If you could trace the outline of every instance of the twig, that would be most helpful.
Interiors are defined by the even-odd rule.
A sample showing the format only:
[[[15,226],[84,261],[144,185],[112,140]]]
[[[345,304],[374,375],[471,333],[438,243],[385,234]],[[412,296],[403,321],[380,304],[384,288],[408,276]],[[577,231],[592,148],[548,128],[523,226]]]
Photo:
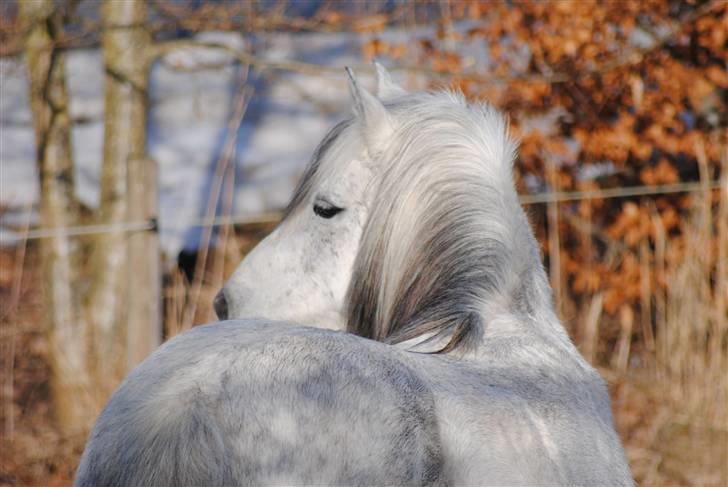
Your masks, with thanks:
[[[149,54],[151,58],[156,58],[178,49],[196,49],[203,48],[223,50],[241,63],[258,67],[299,73],[309,75],[319,76],[323,73],[338,74],[343,76],[345,67],[326,65],[293,60],[273,60],[252,55],[238,50],[223,43],[188,40],[173,40],[158,44]],[[534,74],[524,74],[502,75],[460,72],[446,72],[420,66],[408,65],[393,66],[390,71],[419,74],[444,78],[456,78],[469,81],[484,82],[530,81],[552,83],[565,82],[580,76],[577,74],[555,73],[550,75]],[[359,73],[375,74],[374,68],[369,65],[359,65],[350,67]]]
[[[728,335],[728,144],[724,144],[721,150],[721,192],[719,201],[717,231],[718,249],[716,270],[715,299],[715,310],[716,314],[715,327],[716,333],[712,335],[711,354],[714,358],[718,370],[724,370],[727,364],[723,363],[726,356],[721,351],[721,347]]]
[[[581,339],[582,343],[583,351],[585,357],[589,363],[595,363],[597,348],[597,343],[599,336],[599,323],[603,308],[603,292],[597,292],[592,298],[586,314],[584,329],[584,334]]]
[[[558,202],[555,200],[550,200],[547,205],[549,264],[549,273],[552,287],[554,291],[557,311],[562,311],[562,297],[561,262],[560,255],[560,242],[559,213]],[[553,158],[547,155],[545,158],[547,183],[555,192],[558,187],[558,176]]]
[[[639,63],[649,54],[661,48],[676,34],[697,19],[725,4],[722,0],[713,0],[690,12],[681,19],[652,45],[648,47],[631,49],[622,55],[599,66],[574,73],[528,74],[498,75],[474,73],[445,72],[419,66],[404,66],[393,67],[391,71],[397,71],[434,76],[447,79],[454,78],[476,82],[498,82],[519,81],[549,83],[561,83],[595,74],[603,74],[618,68]],[[255,66],[294,72],[315,76],[324,73],[343,73],[343,67],[335,67],[292,60],[270,60],[242,53],[224,44],[189,40],[172,40],[157,44],[150,54],[150,61],[175,49],[202,47],[221,49],[230,53],[241,63]],[[65,36],[60,38],[52,48],[87,47],[96,43],[93,39],[89,42],[78,42],[78,39],[88,39],[102,30],[100,28],[74,36]],[[11,47],[0,47],[0,57],[19,55],[22,49]],[[194,26],[199,30],[217,28],[221,26],[200,21]],[[355,69],[360,72],[374,73],[372,66],[360,66]],[[238,25],[227,30],[240,30]],[[271,19],[263,19],[259,22],[267,22]]]
[[[211,272],[211,279],[212,285],[216,288],[222,287],[224,280],[224,271],[228,242],[231,231],[231,225],[222,225],[218,234],[218,239],[220,244],[216,246],[213,256],[213,262]],[[234,196],[235,180],[235,166],[229,166],[225,180],[225,187],[223,191],[223,205],[222,214],[227,215],[231,214]]]
[[[240,126],[252,94],[253,88],[243,80],[243,85],[236,98],[234,111],[229,122],[226,137],[221,156],[218,162],[213,176],[211,190],[205,215],[209,217],[213,216],[219,201],[220,191],[225,173],[232,160]],[[183,321],[185,325],[193,323],[200,295],[212,233],[212,226],[207,226],[203,236],[203,241],[200,247],[201,251],[197,256],[189,306],[187,310]]]
[[[14,433],[15,417],[13,409],[14,391],[14,379],[17,333],[17,322],[13,316],[17,309],[19,303],[22,286],[27,245],[27,238],[23,238],[21,243],[16,250],[16,254],[15,265],[13,271],[13,280],[10,301],[5,313],[1,319],[4,320],[10,317],[11,324],[8,355],[6,367],[7,374],[4,384],[5,414],[5,434],[8,438],[12,437]],[[25,223],[25,230],[27,234],[30,223],[30,218],[28,217]]]
[[[634,314],[632,308],[626,304],[621,306],[619,312],[620,332],[618,342],[613,354],[611,362],[612,367],[622,374],[626,372],[629,361],[634,320]]]
[[[499,82],[520,81],[550,83],[561,83],[595,74],[602,74],[622,67],[639,63],[649,54],[659,49],[692,22],[724,4],[721,0],[713,0],[692,11],[681,19],[652,45],[644,48],[634,48],[610,61],[598,66],[575,73],[557,72],[549,74],[528,73],[501,75],[466,72],[449,72],[413,65],[403,65],[392,67],[390,71],[395,71],[426,75],[449,79],[453,78],[476,82]],[[154,50],[150,51],[150,59],[155,59],[177,49],[190,48],[207,48],[223,50],[243,64],[318,76],[322,73],[344,74],[344,66],[331,66],[292,60],[274,60],[262,58],[243,52],[221,43],[190,40],[182,40],[173,40],[157,44]],[[366,65],[353,68],[358,72],[374,73],[374,67]]]

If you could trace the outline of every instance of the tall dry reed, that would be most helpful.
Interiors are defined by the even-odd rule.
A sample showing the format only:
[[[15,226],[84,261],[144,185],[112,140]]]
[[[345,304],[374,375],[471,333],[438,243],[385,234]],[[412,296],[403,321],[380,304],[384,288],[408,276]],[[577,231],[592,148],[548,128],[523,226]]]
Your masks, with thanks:
[[[664,301],[664,313],[658,316],[656,334],[656,367],[659,380],[674,403],[681,405],[683,419],[722,429],[728,429],[728,305],[727,292],[728,224],[728,152],[723,149],[721,185],[717,203],[715,193],[707,189],[696,195],[692,216],[683,225],[684,242],[665,242],[666,253],[683,254],[679,264],[670,269],[663,262],[666,286]],[[700,145],[697,150],[702,182],[707,182],[710,177],[707,163]]]

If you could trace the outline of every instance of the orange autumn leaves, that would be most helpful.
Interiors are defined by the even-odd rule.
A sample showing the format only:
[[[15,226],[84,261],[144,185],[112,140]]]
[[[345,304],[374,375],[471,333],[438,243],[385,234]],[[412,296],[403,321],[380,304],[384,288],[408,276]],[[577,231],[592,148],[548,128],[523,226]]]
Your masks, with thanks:
[[[438,72],[455,74],[450,83],[469,97],[488,100],[508,113],[514,134],[522,140],[516,168],[520,190],[526,192],[525,178],[529,178],[531,190],[579,191],[665,185],[700,181],[701,174],[711,180],[719,178],[721,151],[727,147],[725,97],[728,90],[728,48],[728,3],[703,0],[622,0],[618,3],[587,0],[551,2],[518,1],[510,2],[461,2],[441,14],[436,30],[401,43],[387,43],[376,37],[364,46],[366,56],[389,56],[401,64],[422,66]],[[561,202],[558,229],[548,229],[545,206],[531,207],[530,212],[544,242],[549,231],[558,231],[563,284],[577,303],[602,291],[605,311],[614,314],[624,305],[638,306],[647,287],[654,291],[665,285],[662,268],[678,265],[684,246],[687,219],[699,194],[680,193],[663,195]],[[487,66],[468,64],[468,49],[478,45],[487,51]],[[509,77],[509,81],[475,81],[467,76],[457,77],[462,72]],[[593,178],[583,178],[584,169],[594,165],[611,169]],[[533,118],[554,115],[550,126],[533,129]],[[707,169],[699,169],[697,147],[703,147]],[[546,164],[554,165],[554,174],[547,179]]]

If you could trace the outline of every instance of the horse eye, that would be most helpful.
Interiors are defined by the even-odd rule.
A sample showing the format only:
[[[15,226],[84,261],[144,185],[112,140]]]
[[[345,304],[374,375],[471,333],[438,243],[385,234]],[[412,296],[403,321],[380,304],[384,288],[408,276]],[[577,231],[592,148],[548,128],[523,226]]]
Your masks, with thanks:
[[[331,218],[342,211],[343,209],[330,204],[314,203],[313,210],[316,215],[323,218],[327,219]]]

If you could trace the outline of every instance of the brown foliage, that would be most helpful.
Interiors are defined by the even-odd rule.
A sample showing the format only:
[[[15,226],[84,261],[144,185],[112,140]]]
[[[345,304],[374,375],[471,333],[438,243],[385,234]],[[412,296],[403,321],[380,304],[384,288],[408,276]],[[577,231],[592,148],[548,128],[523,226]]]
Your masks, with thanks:
[[[703,140],[711,178],[717,178],[721,146],[725,147],[725,106],[723,101],[728,85],[724,64],[728,57],[725,47],[728,5],[720,4],[692,22],[678,28],[679,21],[707,2],[644,1],[626,0],[618,3],[589,1],[516,2],[515,6],[489,3],[486,15],[494,20],[468,34],[483,37],[495,62],[493,72],[513,74],[513,46],[527,46],[532,55],[526,70],[528,74],[568,73],[569,81],[556,83],[514,82],[497,91],[469,84],[469,94],[476,97],[485,94],[490,101],[508,110],[516,133],[533,114],[563,108],[555,134],[531,130],[523,134],[518,169],[521,175],[534,174],[542,178],[545,157],[563,161],[558,169],[558,190],[583,190],[578,172],[593,164],[608,162],[614,165],[614,174],[591,182],[603,187],[671,184],[699,179],[696,146]],[[657,208],[644,199],[590,201],[589,222],[629,249],[620,263],[610,269],[600,269],[603,278],[595,278],[593,261],[603,259],[606,251],[584,255],[578,239],[569,239],[570,227],[560,226],[562,247],[566,254],[564,278],[577,301],[593,294],[597,280],[608,297],[605,304],[608,312],[615,312],[623,302],[639,306],[639,276],[636,249],[644,239],[654,249],[655,235],[651,217],[656,216],[673,241],[681,239],[679,221],[689,209],[683,196],[663,196]],[[636,52],[631,38],[638,33],[653,48]],[[564,140],[577,141],[579,150],[573,154],[564,150]],[[576,208],[563,205],[560,210],[584,215],[582,204]],[[677,32],[663,41],[659,33],[672,28]]]
[[[428,3],[405,2],[386,13],[361,2],[354,11],[342,2],[326,2],[313,17],[289,17],[282,6],[263,12],[255,2],[220,2],[195,8],[157,0],[150,5],[161,17],[150,28],[159,39],[182,29],[357,31],[367,36],[361,47],[366,58],[390,57],[396,65],[416,66],[447,75],[451,86],[472,98],[487,100],[509,113],[513,132],[522,141],[516,168],[521,191],[585,191],[717,180],[728,165],[726,97],[728,90],[728,4],[719,0],[646,0],[472,1]],[[602,370],[612,389],[616,421],[637,480],[646,485],[724,485],[725,420],[726,320],[726,247],[727,196],[715,191],[609,198],[596,197],[558,203],[549,229],[545,204],[529,208],[546,256],[560,267],[561,310],[576,341]],[[16,371],[15,387],[5,394],[2,418],[19,417],[13,436],[1,438],[0,450],[13,452],[0,460],[0,484],[60,484],[69,479],[81,448],[79,441],[60,438],[53,428],[48,399],[47,345],[38,326],[44,318],[31,293],[24,294],[18,314],[3,317],[2,325],[18,323],[17,333],[2,333],[3,345],[17,338],[15,362],[5,369]],[[181,274],[172,277],[165,296],[167,330],[171,335],[191,325],[179,311],[189,299],[188,284]],[[434,26],[429,32],[395,44],[376,34],[389,26],[414,28],[423,23]],[[486,47],[490,60],[486,66],[476,65],[463,45]],[[0,16],[0,38],[9,40],[24,29]],[[12,280],[0,279],[0,297],[5,303]],[[558,233],[558,247],[549,252],[548,235]],[[203,289],[209,303],[218,284]],[[584,177],[584,172],[608,169],[595,177]],[[236,251],[224,264],[234,264],[241,253]],[[197,313],[209,319],[209,307]],[[0,51],[16,49],[10,41]],[[62,44],[74,45],[71,35]],[[248,248],[250,238],[239,245]]]

